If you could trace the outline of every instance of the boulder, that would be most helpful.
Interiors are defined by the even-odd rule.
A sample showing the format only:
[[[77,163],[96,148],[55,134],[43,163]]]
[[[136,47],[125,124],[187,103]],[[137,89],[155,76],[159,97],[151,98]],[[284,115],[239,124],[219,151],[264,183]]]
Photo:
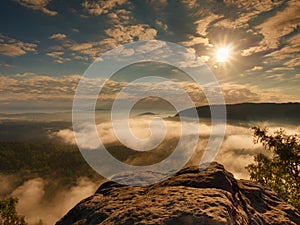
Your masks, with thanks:
[[[191,167],[185,168],[177,173],[172,177],[164,181],[149,186],[139,187],[126,186],[110,181],[103,183],[96,192],[95,194],[80,202],[64,216],[56,225],[92,225],[101,224],[110,225],[114,224],[123,225],[139,224],[150,225],[162,224],[171,225],[187,225],[192,224],[215,225],[280,225],[284,224],[289,225],[300,225],[300,216],[296,209],[283,201],[271,190],[257,183],[246,180],[236,180],[232,174],[225,170],[223,166],[214,162],[209,165],[205,170],[200,171],[198,167]]]

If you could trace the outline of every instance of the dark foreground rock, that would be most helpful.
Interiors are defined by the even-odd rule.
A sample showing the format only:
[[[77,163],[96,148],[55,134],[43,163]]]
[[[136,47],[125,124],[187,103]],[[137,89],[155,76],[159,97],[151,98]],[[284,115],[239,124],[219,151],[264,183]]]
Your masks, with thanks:
[[[235,180],[232,174],[226,171],[222,165],[213,162],[208,168],[200,172],[198,168],[194,167],[187,168],[179,172],[173,177],[160,183],[145,187],[132,187],[124,186],[111,182],[107,182],[101,185],[94,195],[82,201],[78,204],[57,223],[57,225],[103,224],[107,225],[114,224],[126,225],[135,224],[148,224],[185,225],[192,224],[215,225],[228,225],[232,224],[243,225],[259,225],[263,224],[270,225],[300,225],[300,215],[293,207],[284,202],[272,191],[254,182],[243,180]]]

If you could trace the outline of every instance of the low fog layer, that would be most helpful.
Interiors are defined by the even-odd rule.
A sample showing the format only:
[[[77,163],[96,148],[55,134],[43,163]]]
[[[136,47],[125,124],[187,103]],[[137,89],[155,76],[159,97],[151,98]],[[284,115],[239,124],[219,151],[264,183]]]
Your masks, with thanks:
[[[60,218],[77,203],[84,198],[93,194],[101,182],[94,182],[85,177],[79,178],[76,185],[70,187],[58,186],[57,190],[51,192],[55,193],[49,198],[49,191],[47,185],[49,181],[39,177],[20,183],[20,179],[17,174],[14,175],[0,175],[1,182],[0,193],[1,198],[13,196],[19,198],[17,209],[20,214],[25,215],[26,220],[32,225],[42,220],[44,224],[52,224]],[[260,144],[253,144],[252,128],[249,128],[255,124],[228,124],[223,144],[219,150],[215,160],[222,164],[238,178],[248,179],[249,175],[244,167],[253,161],[253,156],[260,152],[267,153]],[[115,136],[110,122],[99,123],[97,127],[100,138],[108,149],[114,149],[113,154],[116,158],[120,157],[125,162],[129,164],[142,165],[151,162],[158,162],[168,156],[173,150],[177,143],[180,132],[180,121],[165,120],[167,131],[165,138],[155,151],[145,157],[142,155],[131,155],[129,154],[122,158],[124,148]],[[165,133],[160,126],[153,126],[150,133],[149,122],[152,116],[142,116],[130,119],[129,123],[134,134],[139,138],[147,138],[152,132],[154,141],[161,138]],[[45,134],[48,138],[48,141],[62,141],[68,144],[75,144],[74,134],[72,130],[69,126],[51,126],[51,129],[44,129]],[[207,143],[211,130],[209,123],[200,122],[200,134],[197,148],[189,164],[199,164],[202,155]],[[285,126],[265,123],[261,123],[260,126],[265,127],[269,127],[271,132],[277,130],[281,127],[291,134],[300,133],[300,126]],[[82,132],[85,139],[87,148],[94,145],[94,140],[90,139],[88,127],[83,127]],[[138,141],[133,143],[128,136],[124,144],[139,145]],[[32,130],[36,125],[32,124],[27,127]],[[183,134],[188,136],[195,133],[191,129],[190,133]],[[186,146],[187,150],[192,147],[187,141]],[[10,127],[17,128],[17,123]],[[24,127],[23,132],[26,132]]]
[[[253,133],[251,127],[254,124],[228,124],[226,130],[224,141],[215,158],[216,161],[222,164],[239,179],[248,179],[249,175],[245,167],[247,165],[253,162],[253,156],[261,152],[268,155],[268,153],[263,148],[261,144],[253,144]],[[177,143],[180,133],[181,121],[164,120],[167,130],[165,138],[154,153],[146,158],[138,157],[128,157],[126,163],[130,164],[147,165],[150,159],[156,157],[155,162],[162,160],[162,155],[166,156],[173,151]],[[161,126],[151,126],[152,130],[150,131],[149,126],[151,117],[139,117],[128,120],[133,134],[138,138],[149,138],[152,133],[153,137],[153,142],[165,135],[165,131],[161,130]],[[200,123],[200,132],[198,145],[194,155],[190,160],[190,164],[199,164],[204,150],[211,132],[211,127],[206,123]],[[97,129],[101,140],[105,146],[120,146],[120,142],[114,134],[113,128],[111,122],[105,122],[97,125]],[[52,138],[57,138],[62,140],[67,143],[72,144],[76,143],[72,129],[63,129],[49,135]],[[79,134],[86,142],[82,142],[85,148],[91,148],[97,145],[96,141],[91,139],[90,130],[88,127],[83,127]],[[122,135],[128,138],[122,143],[125,145],[130,145],[139,148],[139,142],[132,140],[129,134],[125,133]],[[300,133],[300,126],[290,126],[288,127],[283,127],[288,134]],[[271,132],[280,129],[279,125],[264,123],[261,127],[268,127]],[[186,136],[192,135],[197,131],[190,130],[189,133],[185,133]],[[187,142],[186,142],[186,151],[193,147]],[[122,121],[118,123],[124,124]],[[168,152],[164,154],[160,152]],[[150,146],[152,143],[148,142]]]

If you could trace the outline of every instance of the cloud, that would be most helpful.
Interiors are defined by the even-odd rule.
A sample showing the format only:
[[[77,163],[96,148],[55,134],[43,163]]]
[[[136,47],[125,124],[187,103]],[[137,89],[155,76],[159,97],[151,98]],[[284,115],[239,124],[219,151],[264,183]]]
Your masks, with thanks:
[[[46,6],[52,1],[50,0],[15,0],[16,2],[22,6],[36,11],[40,11],[47,15],[52,16],[58,15],[57,14],[57,12],[52,10],[47,9]]]
[[[31,74],[28,77],[26,72],[26,75],[18,74],[14,77],[1,76],[0,85],[0,92],[1,94],[0,101],[21,101],[44,100],[51,100],[53,101],[61,99],[64,100],[72,100],[74,95],[77,84],[81,76],[79,75],[71,75],[59,78],[41,75]]]
[[[196,45],[202,44],[206,46],[209,46],[209,40],[208,38],[200,37],[196,37],[192,35],[191,34],[188,38],[189,40],[181,42],[181,44],[187,47],[194,47]]]
[[[27,78],[36,76],[36,74],[31,72],[27,72],[23,73],[18,73],[14,76],[17,78]]]
[[[60,57],[65,53],[63,52],[49,52],[51,53],[47,53],[46,55],[55,59],[54,62],[60,63],[61,64],[68,61],[71,61],[71,59],[69,58]]]
[[[259,93],[255,90],[255,92],[251,87],[244,85],[228,84],[226,84],[222,86],[222,89],[225,96],[226,103],[238,102],[240,98],[241,99],[242,99],[246,102],[257,102],[261,100],[262,98]],[[263,100],[266,101],[266,99]]]
[[[114,0],[104,1],[100,0],[96,1],[91,1],[85,0],[82,4],[82,6],[88,14],[94,16],[98,16],[102,14],[107,14],[114,8],[118,6],[121,6],[129,2],[126,1],[128,0]]]
[[[0,63],[0,66],[5,67],[11,67],[12,65],[8,63]]]
[[[219,45],[231,43],[235,45],[235,46],[242,56],[250,56],[253,54],[269,50],[270,46],[262,43],[267,37],[262,38],[261,36],[268,36],[266,31],[261,28],[266,26],[260,24],[253,26],[252,24],[252,20],[269,21],[263,18],[267,17],[264,13],[273,10],[286,3],[282,0],[277,1],[267,0],[262,4],[261,0],[248,1],[242,0],[240,1],[225,1],[222,3],[215,3],[200,5],[202,6],[195,9],[198,13],[193,16],[194,24],[194,33],[188,34],[187,33],[186,40],[179,42],[188,47],[194,47],[199,55],[210,55],[211,49],[207,48],[215,45]],[[280,26],[285,26],[284,24],[289,23],[289,21],[282,21],[282,25],[280,21]],[[280,18],[280,15],[275,14],[274,18]],[[211,8],[210,12],[205,14],[206,10]],[[241,40],[235,40],[239,35]],[[272,16],[269,20],[273,18]]]
[[[278,96],[278,90],[275,88],[264,89],[262,90],[259,86],[247,84],[237,84],[229,82],[221,84],[221,87],[226,104],[232,104],[244,102],[286,102],[286,99],[289,99],[289,97],[285,95]],[[196,105],[204,105],[207,101],[204,94],[202,90],[200,90],[197,84],[190,82],[179,82],[179,85],[189,94]]]
[[[49,38],[50,39],[54,39],[61,40],[66,38],[67,36],[65,34],[59,33],[54,33],[56,34],[52,34]]]
[[[72,102],[77,85],[82,76],[76,74],[59,77],[51,76],[39,75],[32,73],[21,73],[14,76],[0,76],[0,102],[17,102],[48,101],[53,103],[57,102],[66,103],[67,106]],[[182,90],[190,96],[195,105],[202,105],[207,104],[207,100],[201,88],[196,83],[189,81],[175,81],[174,83],[170,81],[158,82],[142,82],[130,84],[130,92],[125,92],[119,96],[122,99],[131,99],[137,96],[142,96],[148,93],[162,93],[170,98],[174,102],[183,102],[180,90]],[[286,102],[286,99],[290,99],[290,95],[278,95],[278,88],[267,88],[261,89],[259,86],[247,84],[224,83],[221,86],[226,103],[255,102]],[[107,80],[99,96],[99,100],[103,107],[110,107],[121,89],[128,85],[129,83],[122,81]],[[85,78],[85,84],[88,90],[92,90],[99,89],[99,84],[104,81],[99,78],[91,79]],[[158,104],[162,107],[166,106],[161,99],[146,97],[143,104],[153,105]],[[47,55],[56,59],[54,60],[66,60],[61,58],[62,52],[52,52]],[[276,77],[267,76],[271,79]],[[139,69],[143,70],[144,66]]]
[[[261,144],[254,145],[253,140],[253,136],[251,129],[247,127],[232,125],[227,125],[226,136],[215,160],[224,165],[226,169],[233,173],[236,178],[241,179],[249,179],[249,175],[245,167],[249,164],[254,162],[253,159],[254,156],[259,153],[263,153],[268,155],[268,152],[264,150]]]
[[[273,68],[268,71],[270,72],[275,70],[280,71],[278,70],[285,71],[291,71],[296,70],[296,66],[300,66],[300,59],[299,61],[300,53],[299,55],[300,49],[300,34],[296,34],[292,35],[289,35],[289,37],[285,39],[284,44],[282,44],[280,48],[270,53],[265,56],[266,60],[265,61],[266,64],[271,63],[276,63],[281,62],[283,63],[277,68]],[[286,67],[282,67],[282,64],[285,66]]]
[[[220,18],[221,17],[215,14],[211,14],[206,17],[202,19],[195,22],[196,28],[196,33],[199,35],[203,36],[207,36],[208,33],[207,30],[209,28],[209,24],[216,20]]]
[[[111,20],[109,22],[113,24],[122,24],[126,23],[131,19],[132,19],[131,15],[131,11],[124,9],[117,9],[119,10],[112,11],[112,12],[108,14],[108,18]]]
[[[266,72],[270,73],[278,71],[293,71],[296,69],[289,67],[275,67],[271,69],[266,71]]]
[[[2,174],[0,173],[1,186],[0,187],[0,197],[2,200],[6,196],[14,189],[17,182],[16,181],[18,180],[16,176],[12,175]]]
[[[208,47],[212,47],[212,43],[211,45],[210,40],[208,37],[208,29],[210,28],[210,24],[220,18],[220,16],[212,13],[207,16],[201,19],[195,21],[194,23],[196,27],[195,30],[195,34],[190,34],[185,38],[188,39],[179,43],[187,47],[193,47],[198,50],[197,45],[200,45]],[[201,54],[202,54],[201,50],[200,53]]]
[[[62,52],[50,52],[52,53],[47,53],[48,56],[55,58],[60,57],[58,56],[65,54]]]
[[[262,70],[264,68],[261,66],[255,66],[249,71],[255,71]]]
[[[103,53],[108,50],[109,50],[109,46],[117,47],[116,46],[113,42],[106,42],[106,40],[102,40],[104,41],[96,42],[91,42],[79,43],[73,42],[75,43],[68,44],[67,49],[71,51],[72,51],[71,56],[72,56],[76,59],[82,59],[86,61],[87,59],[90,60],[94,60],[100,56]]]
[[[115,151],[114,155],[118,158],[121,157],[126,163],[134,165],[145,165],[150,163],[158,162],[168,156],[174,149],[176,147],[181,130],[180,122],[174,121],[164,121],[166,129],[166,134],[160,123],[156,123],[155,120],[150,123],[152,117],[144,116],[140,117],[135,117],[128,120],[132,133],[136,136],[133,138],[127,131],[125,126],[127,125],[126,120],[119,120],[115,121],[115,125],[118,126],[118,133],[122,138],[122,143],[130,148],[142,151],[142,154],[129,153],[123,152],[129,150],[123,148],[119,140],[115,135],[114,129],[112,126],[111,122],[102,122],[97,125],[98,133],[102,142],[106,145],[108,149],[119,149],[119,153]],[[87,150],[98,147],[96,140],[91,138],[91,130],[89,125],[86,124],[78,131],[77,136],[81,144],[81,147]],[[178,157],[183,157],[196,147],[191,145],[197,137],[197,131],[190,129],[183,135],[182,144],[180,148],[184,148],[180,152]],[[66,141],[68,143],[74,143],[73,131],[64,129],[63,132],[57,132],[52,134],[52,138],[56,137]],[[207,132],[210,132],[210,128],[206,129],[204,125],[201,128],[201,138],[207,138]],[[187,127],[195,127],[195,125],[185,121]],[[153,148],[153,149],[150,153],[146,150]],[[176,158],[172,163],[176,163]],[[150,124],[151,130],[148,128]]]
[[[37,49],[37,44],[29,43],[27,43],[20,41],[14,39],[1,34],[0,33],[0,37],[2,40],[0,43],[0,55],[15,57],[23,55],[29,52],[32,53],[37,53],[36,47]]]
[[[300,2],[296,0],[294,1],[289,1],[287,7],[282,11],[277,12],[275,16],[268,19],[263,23],[257,27],[263,35],[264,39],[261,43],[262,46],[266,46],[269,49],[276,49],[279,45],[280,38],[294,31],[300,23],[300,17],[299,13],[300,7]]]
[[[47,55],[55,59],[54,61],[58,63],[63,63],[69,61],[72,59],[88,61],[89,60],[95,60],[98,56],[99,58],[100,53],[104,53],[107,49],[106,50],[104,46],[105,44],[105,40],[101,41],[87,42],[79,43],[69,38],[64,34],[58,33],[57,33],[50,36],[49,39],[53,39],[58,41],[61,42],[61,46],[53,46],[48,49],[54,51],[52,52],[47,53]],[[61,55],[66,54],[67,51],[70,51],[69,56],[70,57],[61,57]]]
[[[261,16],[265,12],[271,11],[273,9],[285,3],[285,1],[283,0],[264,0],[262,5],[262,0],[255,0],[251,1],[245,0],[241,0],[237,1],[233,1],[228,7],[229,14],[235,12],[233,16],[226,16],[222,19],[217,22],[214,26],[218,27],[222,27],[232,29],[243,29],[252,28],[249,23],[251,20]]]
[[[140,148],[141,144],[130,136],[126,130],[121,127],[129,124],[132,132],[137,138],[149,138],[152,132],[153,137],[147,146],[151,146],[163,137],[162,144],[158,145],[155,151],[145,157],[145,155],[135,156],[137,155],[129,155],[125,163],[140,165],[145,165],[145,163],[161,161],[170,154],[174,149],[180,136],[181,125],[180,121],[176,121],[164,120],[167,130],[166,135],[159,125],[152,124],[150,132],[149,127],[150,122],[153,117],[133,117],[124,123],[120,121],[114,121],[120,126],[118,131],[123,132],[125,136],[122,143],[128,146],[132,146],[135,148]],[[253,131],[249,128],[255,125],[255,121],[240,125],[234,124],[227,124],[225,138],[215,160],[222,164],[238,178],[249,179],[249,175],[244,167],[253,162],[253,157],[260,152],[270,156],[270,152],[266,151],[261,144],[253,144]],[[97,125],[98,134],[101,140],[108,148],[111,146],[118,146],[119,149],[122,149],[119,139],[115,135],[111,122],[107,122],[103,121]],[[200,128],[199,142],[196,151],[191,160],[190,164],[199,164],[209,137],[211,133],[211,126],[201,121],[198,125]],[[81,135],[81,140],[87,150],[96,146],[96,141],[91,139],[91,129],[87,126],[83,126],[78,135]],[[53,132],[51,138],[58,138],[69,144],[74,144],[75,140],[72,129],[64,129],[57,132]],[[278,125],[259,122],[259,126],[264,127],[269,127],[271,132],[279,129]],[[299,134],[299,127],[293,126],[284,128],[290,134]],[[188,133],[182,134],[187,137],[198,133],[191,129]],[[184,143],[185,149],[190,150],[194,146],[190,146],[189,143]]]
[[[156,20],[155,23],[159,28],[165,31],[169,30],[168,29],[168,26],[161,21],[160,20]]]
[[[281,11],[276,12],[276,14],[255,27],[254,29],[265,38],[260,42],[258,46],[254,46],[244,50],[242,55],[252,55],[252,54],[264,51],[273,50],[277,49],[280,45],[280,39],[285,36],[292,33],[300,24],[300,17],[299,13],[300,7],[300,2],[296,0],[291,1],[287,2],[287,6]]]
[[[12,44],[1,44],[0,47],[0,54],[7,56],[15,57],[18,56],[24,55],[26,52],[21,48]]]
[[[46,199],[46,188],[48,181],[41,178],[37,178],[33,179],[27,181],[17,188],[12,192],[11,196],[19,198],[19,202],[17,205],[17,210],[20,214],[25,216],[27,222],[31,224],[35,224],[42,220],[43,224],[48,225],[54,224],[76,204],[81,200],[93,194],[98,186],[99,184],[94,183],[86,178],[82,177],[78,179],[76,186],[69,188],[58,187],[51,197],[52,198]]]
[[[196,1],[198,0],[181,0],[182,3],[186,5],[189,9],[192,9],[197,7],[201,5],[201,4]]]
[[[64,34],[54,34],[49,38],[55,39],[61,42],[63,49],[71,51],[70,56],[75,59],[87,61],[97,59],[101,54],[118,46],[125,43],[132,42],[136,40],[151,40],[156,38],[157,32],[154,28],[152,28],[148,25],[144,24],[128,25],[118,24],[110,28],[109,28],[104,31],[107,37],[99,41],[83,42],[79,43],[66,37]],[[70,61],[65,59],[58,60],[61,62]],[[62,52],[60,48],[56,48],[61,52]],[[47,56],[51,56],[52,54]]]
[[[278,92],[275,88],[274,90],[270,89],[266,89],[262,90],[257,86],[246,85],[230,83],[224,83],[226,84],[222,84],[222,90],[224,94],[225,100],[227,104],[230,103],[230,104],[240,102],[285,102],[287,98],[287,96],[278,96]]]
[[[93,47],[93,43],[77,43],[75,44],[70,47],[70,50],[75,51],[80,51],[90,49]]]
[[[290,59],[294,58],[294,54],[299,52],[300,50],[300,34],[296,34],[286,39],[286,43],[278,50],[274,51],[269,54],[265,55],[267,56],[265,57],[272,58],[267,61],[271,62],[288,59]]]
[[[145,138],[149,138],[151,134],[154,135],[152,141],[160,140],[161,136],[164,136],[164,132],[161,128],[161,126],[153,126],[151,131],[148,129],[151,118],[144,118],[146,117],[139,118],[138,117],[129,120],[132,130],[133,134],[137,136],[137,138],[141,139]],[[111,122],[105,122],[97,125],[97,129],[100,136],[102,142],[106,145],[110,145],[118,143],[118,138],[115,136],[114,129]],[[72,130],[68,129],[65,129],[49,134],[49,138],[57,138],[69,144],[74,144],[76,143],[74,134]],[[85,140],[83,143],[83,147],[88,149],[92,149],[97,145],[97,141],[90,138],[92,130],[89,125],[85,125],[78,134],[84,137],[80,140]],[[116,121],[116,126],[120,127],[120,132],[123,132],[124,134],[125,145],[130,146],[136,146],[133,148],[140,148],[141,144],[136,140],[132,140],[130,134],[126,133],[125,127],[122,127],[124,121]],[[171,140],[175,137],[177,137],[180,132],[180,128],[177,122],[169,121],[165,121],[168,131],[167,140]]]
[[[149,25],[143,24],[139,24],[135,25],[128,25],[130,26],[122,25],[117,25],[112,28],[105,29],[105,33],[111,38],[112,38],[117,41],[117,43],[123,44],[126,43],[134,41],[135,39],[140,40],[151,40],[155,38],[157,34],[157,32],[153,27],[152,29]]]
[[[293,59],[292,59],[284,63],[284,65],[288,66],[289,67],[295,67],[300,66],[300,58],[295,58]]]

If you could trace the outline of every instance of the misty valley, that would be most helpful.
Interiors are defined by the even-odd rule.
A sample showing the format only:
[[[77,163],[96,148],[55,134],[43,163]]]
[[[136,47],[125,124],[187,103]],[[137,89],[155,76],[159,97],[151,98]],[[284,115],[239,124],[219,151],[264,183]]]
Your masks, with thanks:
[[[94,193],[99,186],[105,180],[89,166],[80,153],[75,141],[70,119],[66,113],[57,113],[54,118],[52,114],[34,114],[35,120],[31,120],[32,114],[19,115],[20,120],[16,120],[13,114],[1,114],[0,131],[0,175],[2,183],[0,193],[1,198],[15,197],[19,199],[17,206],[18,212],[23,215],[30,224],[53,224],[77,203],[84,198]],[[299,133],[299,123],[291,123],[281,120],[277,115],[274,120],[263,118],[258,115],[256,120],[240,119],[231,118],[227,125],[225,137],[220,150],[214,160],[224,165],[227,170],[233,173],[236,178],[249,179],[249,174],[244,167],[252,162],[255,155],[259,153],[270,154],[263,149],[262,145],[253,143],[253,136],[251,128],[256,125],[274,130],[282,128],[291,134]],[[177,144],[180,133],[180,122],[175,115],[163,113],[162,116],[167,127],[167,133],[163,142],[151,151],[135,151],[121,144],[114,135],[112,127],[108,120],[103,120],[103,114],[99,117],[103,122],[97,125],[99,136],[108,150],[116,159],[131,165],[149,165],[159,162],[170,155]],[[198,144],[196,149],[186,166],[199,165],[210,134],[210,119],[206,116],[199,119],[200,133]],[[130,121],[132,132],[140,138],[149,137],[149,121],[161,114],[147,112],[145,113],[137,113],[131,117]],[[162,135],[160,128],[153,126],[151,131],[156,139]],[[184,145],[183,153],[190,150],[188,140]],[[87,148],[94,142],[88,138],[90,134],[86,134],[87,142]],[[293,115],[299,115],[298,110],[292,111]],[[254,107],[259,109],[259,104]],[[99,115],[105,113],[101,111]],[[258,110],[254,111],[259,114]]]

